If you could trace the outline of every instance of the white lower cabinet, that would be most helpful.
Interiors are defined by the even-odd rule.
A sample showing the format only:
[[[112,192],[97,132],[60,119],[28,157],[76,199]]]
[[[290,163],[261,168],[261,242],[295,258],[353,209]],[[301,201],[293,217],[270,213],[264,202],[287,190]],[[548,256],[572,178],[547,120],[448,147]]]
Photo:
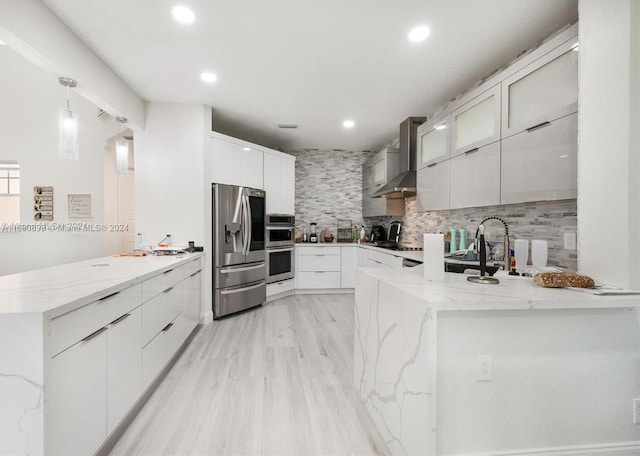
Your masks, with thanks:
[[[577,197],[577,130],[578,114],[572,114],[502,140],[502,157],[501,202],[505,204],[533,201],[568,199]]]
[[[202,271],[198,271],[190,276],[177,286],[186,290],[184,297],[182,310],[184,323],[184,334],[185,338],[189,336],[197,326],[200,321],[202,309]]]
[[[369,250],[368,253],[369,263],[369,267],[379,267],[398,268],[402,268],[402,257],[397,256],[389,253],[379,252],[380,251]]]
[[[298,273],[298,289],[339,289],[341,282],[341,275],[340,271],[307,271]]]
[[[111,323],[108,327],[107,336],[108,340],[107,349],[107,436],[111,433],[123,419],[134,404],[142,392],[142,345],[141,341],[142,309],[138,307]]]
[[[274,296],[287,292],[292,292],[294,289],[294,279],[290,279],[281,281],[277,282],[266,284],[266,294],[268,298]]]
[[[123,420],[148,386],[154,381],[199,321],[201,309],[201,260],[198,259],[156,276],[75,310],[55,317],[47,323],[49,336],[44,351],[50,355],[46,363],[45,398],[45,421],[49,431],[45,439],[46,454],[94,454]],[[161,281],[166,289],[143,303],[143,296],[149,297],[158,292]]]
[[[108,338],[105,327],[53,357],[51,361],[51,406],[52,414],[50,418],[52,433],[51,445],[53,454],[68,455],[87,455],[95,453],[107,436],[107,348]]]
[[[329,289],[352,288],[354,287],[342,285],[342,273],[343,261],[342,257],[344,249],[349,247],[344,247],[333,245],[325,246],[310,246],[296,247],[296,288],[301,290],[308,289]],[[349,283],[349,272],[345,270],[346,275],[345,280]],[[355,259],[355,252],[352,253]]]
[[[182,313],[165,326],[142,350],[142,378],[143,390],[148,388],[170,359],[183,341],[184,328],[183,315]]]
[[[360,250],[355,246],[343,246],[341,249],[341,288],[355,288],[356,272],[358,257],[357,251]]]
[[[473,150],[453,158],[450,161],[450,209],[461,208],[500,205],[500,178],[501,156],[500,141]]]

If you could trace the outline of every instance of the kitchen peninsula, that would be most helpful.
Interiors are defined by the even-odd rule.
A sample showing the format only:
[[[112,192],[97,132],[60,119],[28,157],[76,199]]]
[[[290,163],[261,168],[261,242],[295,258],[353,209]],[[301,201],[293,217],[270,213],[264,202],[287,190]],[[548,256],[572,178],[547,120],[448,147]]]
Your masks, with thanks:
[[[0,277],[0,395],[0,454],[93,454],[118,427],[135,405],[162,375],[164,369],[193,331],[201,317],[202,277],[202,253],[169,256],[123,257],[105,257]]]
[[[633,401],[640,396],[640,337],[638,311],[640,300],[639,296],[594,296],[571,290],[534,287],[530,278],[514,277],[499,273],[500,285],[479,285],[466,282],[466,275],[446,273],[444,282],[425,281],[421,270],[360,268],[357,273],[354,348],[354,383],[371,416],[393,454],[461,455],[482,454],[601,454],[631,455],[640,452],[640,427],[634,424]]]

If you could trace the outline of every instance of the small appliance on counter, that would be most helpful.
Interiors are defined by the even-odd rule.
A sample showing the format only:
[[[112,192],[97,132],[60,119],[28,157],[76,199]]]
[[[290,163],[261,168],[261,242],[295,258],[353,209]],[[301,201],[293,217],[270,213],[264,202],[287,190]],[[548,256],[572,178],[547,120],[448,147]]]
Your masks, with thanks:
[[[399,221],[394,221],[390,223],[389,234],[388,240],[392,242],[398,243],[400,238],[401,228],[401,222]]]
[[[371,230],[371,234],[370,241],[374,243],[378,241],[386,240],[387,239],[387,235],[386,231],[384,227],[380,225],[373,225]]]
[[[316,229],[317,223],[313,222],[311,224],[310,222],[310,227],[309,242],[312,243],[318,243],[318,236],[316,232]]]

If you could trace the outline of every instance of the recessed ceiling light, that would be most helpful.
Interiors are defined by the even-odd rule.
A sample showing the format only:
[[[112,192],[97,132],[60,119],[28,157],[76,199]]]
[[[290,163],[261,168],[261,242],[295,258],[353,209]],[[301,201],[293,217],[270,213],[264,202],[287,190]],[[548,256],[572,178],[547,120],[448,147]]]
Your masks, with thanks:
[[[352,128],[355,126],[355,122],[352,120],[344,120],[342,124],[344,128]]]
[[[190,8],[180,5],[172,7],[171,12],[175,20],[181,23],[185,24],[189,24],[193,23],[195,19],[195,14]]]
[[[203,81],[209,83],[213,83],[217,81],[217,77],[214,73],[210,72],[202,72],[200,76]]]
[[[430,31],[428,27],[424,26],[418,26],[409,31],[408,37],[410,41],[416,43],[424,41],[429,35]]]

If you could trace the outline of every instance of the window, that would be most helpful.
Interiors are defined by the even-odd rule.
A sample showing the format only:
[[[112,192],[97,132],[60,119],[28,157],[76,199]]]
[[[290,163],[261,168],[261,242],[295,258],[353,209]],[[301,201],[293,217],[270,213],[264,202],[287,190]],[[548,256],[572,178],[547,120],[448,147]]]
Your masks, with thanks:
[[[0,223],[18,223],[20,220],[20,207],[19,203],[20,187],[20,171],[19,164],[15,162],[0,161]]]

